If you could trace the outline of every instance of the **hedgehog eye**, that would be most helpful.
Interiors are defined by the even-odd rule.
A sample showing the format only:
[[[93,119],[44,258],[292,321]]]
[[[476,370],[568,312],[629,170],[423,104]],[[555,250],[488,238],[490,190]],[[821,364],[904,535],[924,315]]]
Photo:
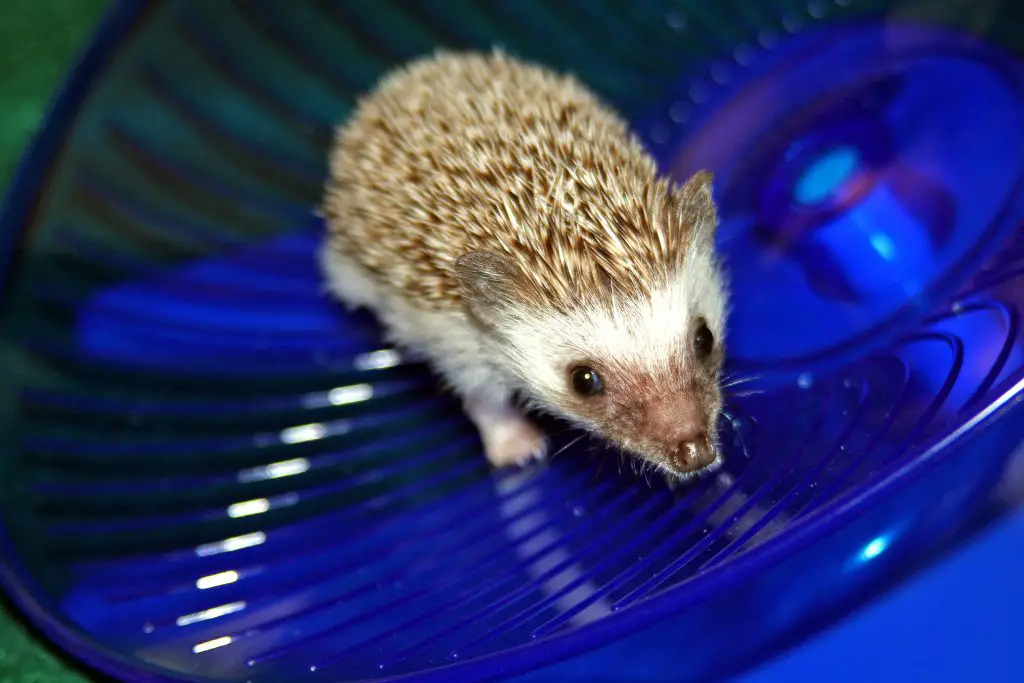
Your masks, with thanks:
[[[707,357],[713,349],[715,340],[713,335],[702,319],[694,334],[693,342],[695,351],[699,358],[703,358]]]
[[[592,397],[602,392],[604,387],[601,377],[591,368],[587,366],[575,366],[570,373],[570,380],[573,390],[582,397]]]

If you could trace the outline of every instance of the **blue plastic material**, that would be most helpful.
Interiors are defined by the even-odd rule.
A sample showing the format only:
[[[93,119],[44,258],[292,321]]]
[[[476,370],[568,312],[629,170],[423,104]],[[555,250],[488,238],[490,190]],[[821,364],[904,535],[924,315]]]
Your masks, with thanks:
[[[0,582],[23,612],[63,649],[103,671],[131,681],[482,680],[519,674],[524,679],[693,680],[737,670],[828,621],[991,513],[991,494],[1022,434],[1024,259],[1024,69],[1015,54],[1024,9],[1011,1],[952,16],[942,3],[827,2],[717,5],[660,2],[277,2],[124,2],[114,10],[62,93],[14,184],[2,220],[0,424]],[[313,256],[322,227],[315,216],[332,128],[386,69],[439,46],[487,49],[492,44],[578,75],[628,116],[668,174],[712,167],[723,220],[720,243],[735,287],[728,371],[749,380],[732,388],[722,429],[727,455],[725,471],[673,492],[635,476],[597,442],[569,447],[549,464],[518,472],[489,473],[472,427],[424,369],[384,345],[371,317],[346,315],[324,295]],[[551,421],[557,447],[576,438]]]
[[[1024,585],[1019,580],[1020,555],[1024,547],[1024,514],[1017,513],[987,527],[983,532],[899,586],[899,590],[892,591],[827,630],[777,658],[737,678],[735,683],[788,683],[826,678],[832,683],[858,683],[868,680],[878,683],[900,683],[919,679],[935,683],[957,683],[973,679],[993,683],[1016,683],[1021,679],[1020,634],[1024,632]]]

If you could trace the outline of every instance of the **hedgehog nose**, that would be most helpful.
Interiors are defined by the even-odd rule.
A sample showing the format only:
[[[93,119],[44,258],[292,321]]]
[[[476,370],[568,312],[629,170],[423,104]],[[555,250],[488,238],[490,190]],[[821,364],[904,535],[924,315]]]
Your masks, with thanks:
[[[710,466],[714,461],[716,456],[705,431],[694,431],[683,435],[679,440],[670,455],[672,463],[679,472],[688,472]]]
[[[705,420],[696,403],[690,400],[665,401],[648,407],[646,427],[661,444],[673,469],[680,473],[690,472],[711,465],[717,456],[709,440]]]

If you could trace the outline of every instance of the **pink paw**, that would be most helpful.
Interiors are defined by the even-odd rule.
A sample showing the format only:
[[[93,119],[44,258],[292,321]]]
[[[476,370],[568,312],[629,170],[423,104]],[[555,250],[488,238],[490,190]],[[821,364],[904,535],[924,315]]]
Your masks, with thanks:
[[[544,459],[547,449],[547,441],[543,432],[530,422],[522,418],[512,418],[490,425],[481,433],[485,454],[489,462],[497,468],[527,465],[530,461]]]

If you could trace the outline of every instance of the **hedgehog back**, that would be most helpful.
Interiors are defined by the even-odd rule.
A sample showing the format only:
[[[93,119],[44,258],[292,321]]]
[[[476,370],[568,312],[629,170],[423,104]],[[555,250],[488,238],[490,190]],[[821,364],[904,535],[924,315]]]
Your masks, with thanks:
[[[430,309],[457,306],[461,300],[453,269],[455,260],[470,251],[485,250],[511,255],[536,287],[531,288],[549,304],[563,304],[614,285],[616,292],[648,292],[658,274],[684,253],[689,221],[667,181],[659,179],[655,164],[620,117],[572,77],[515,60],[501,53],[440,53],[414,61],[384,78],[376,89],[359,102],[350,120],[338,131],[332,151],[323,211],[329,225],[330,246],[365,268],[380,283],[395,288],[411,302]]]

